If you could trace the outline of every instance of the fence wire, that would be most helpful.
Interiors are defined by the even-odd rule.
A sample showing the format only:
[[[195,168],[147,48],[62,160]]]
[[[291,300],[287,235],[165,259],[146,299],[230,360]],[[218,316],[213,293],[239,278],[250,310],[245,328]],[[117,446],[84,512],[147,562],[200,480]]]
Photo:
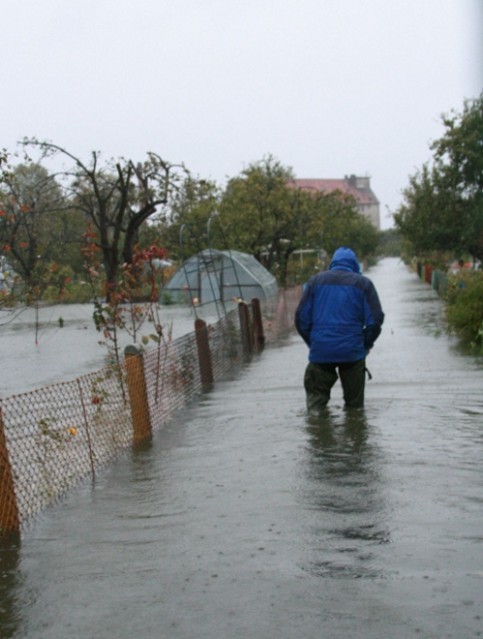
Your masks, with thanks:
[[[20,521],[25,522],[33,515],[57,499],[69,488],[87,475],[94,475],[97,467],[114,457],[132,441],[132,432],[130,409],[125,396],[124,372],[109,368],[79,378],[75,380],[46,387],[27,393],[3,399],[1,403],[2,414]]]
[[[120,367],[108,367],[68,382],[60,383],[0,400],[0,532],[23,526],[37,513],[56,501],[70,488],[89,476],[94,478],[98,468],[132,445],[135,440],[135,427],[144,411],[151,430],[159,429],[178,411],[206,389],[206,383],[200,371],[209,369],[215,382],[234,368],[242,366],[246,360],[238,310],[234,309],[216,323],[206,326],[208,349],[200,350],[196,332],[160,344],[142,355],[140,378],[130,376],[125,363]],[[263,328],[266,342],[272,343],[293,327],[293,314],[300,297],[300,287],[280,292],[276,302],[263,305]],[[143,395],[133,385],[143,384]]]

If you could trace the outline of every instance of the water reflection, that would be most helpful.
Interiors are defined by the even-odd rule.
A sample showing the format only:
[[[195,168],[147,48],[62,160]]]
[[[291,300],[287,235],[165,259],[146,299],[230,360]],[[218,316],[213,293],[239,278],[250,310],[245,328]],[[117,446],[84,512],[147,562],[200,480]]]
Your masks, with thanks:
[[[327,410],[321,417],[307,417],[308,452],[309,456],[306,465],[307,490],[305,498],[313,515],[309,534],[313,538],[306,547],[315,549],[304,568],[313,574],[325,577],[346,577],[353,578],[381,576],[383,569],[382,561],[378,555],[377,546],[389,543],[390,535],[386,520],[380,473],[380,456],[370,437],[370,429],[365,411],[360,409],[342,410]]]

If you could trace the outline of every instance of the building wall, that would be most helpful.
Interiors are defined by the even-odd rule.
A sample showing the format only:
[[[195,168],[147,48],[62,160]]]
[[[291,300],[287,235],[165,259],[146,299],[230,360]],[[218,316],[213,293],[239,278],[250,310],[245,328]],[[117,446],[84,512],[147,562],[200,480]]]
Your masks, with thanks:
[[[366,176],[361,176],[351,175],[344,178],[350,188],[356,191],[355,196],[357,203],[357,207],[360,213],[364,215],[377,229],[380,229],[380,211],[379,202],[372,191],[370,184],[370,177]]]
[[[363,204],[359,204],[358,207],[359,212],[365,216],[375,227],[375,228],[380,229],[380,210],[379,203],[375,203],[369,205]]]

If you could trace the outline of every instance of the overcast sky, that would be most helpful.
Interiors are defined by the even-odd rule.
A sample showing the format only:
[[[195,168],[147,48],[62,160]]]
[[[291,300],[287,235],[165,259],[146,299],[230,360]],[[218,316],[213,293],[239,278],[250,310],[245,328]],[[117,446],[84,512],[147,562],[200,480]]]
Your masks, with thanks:
[[[483,87],[482,45],[483,0],[0,0],[1,48],[0,58],[1,88],[0,146],[14,151],[16,142],[27,135],[54,141],[86,161],[91,150],[101,150],[106,158],[122,156],[141,161],[151,149],[170,162],[182,162],[197,176],[224,184],[227,177],[236,176],[248,165],[271,154],[300,178],[338,178],[352,173],[371,176],[371,185],[381,203],[382,228],[392,225],[387,213],[398,208],[409,176],[432,156],[428,144],[443,133],[440,114],[462,109],[464,99],[477,97]]]

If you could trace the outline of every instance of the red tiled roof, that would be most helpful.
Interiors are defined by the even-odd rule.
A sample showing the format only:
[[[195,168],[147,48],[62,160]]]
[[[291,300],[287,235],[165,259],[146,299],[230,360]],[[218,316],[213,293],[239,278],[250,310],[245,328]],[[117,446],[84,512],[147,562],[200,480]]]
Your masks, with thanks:
[[[290,181],[294,186],[306,190],[310,190],[318,192],[328,192],[339,191],[342,193],[353,196],[357,203],[361,205],[368,205],[378,203],[378,201],[371,190],[366,188],[357,188],[346,179],[307,179],[297,179]]]

